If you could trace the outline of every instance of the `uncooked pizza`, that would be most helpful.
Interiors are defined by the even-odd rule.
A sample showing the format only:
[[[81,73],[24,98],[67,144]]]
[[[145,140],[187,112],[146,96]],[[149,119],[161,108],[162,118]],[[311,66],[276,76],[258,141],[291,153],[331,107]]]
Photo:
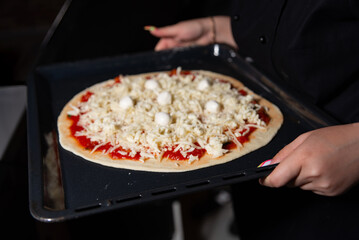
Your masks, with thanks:
[[[63,148],[87,160],[110,167],[157,172],[176,172],[193,170],[223,163],[234,160],[240,161],[240,157],[269,143],[276,134],[282,123],[283,117],[279,109],[274,105],[245,87],[241,82],[231,77],[209,71],[197,70],[186,71],[179,68],[166,72],[156,72],[134,75],[120,75],[112,79],[93,85],[74,96],[64,107],[58,119],[58,126],[60,143]]]

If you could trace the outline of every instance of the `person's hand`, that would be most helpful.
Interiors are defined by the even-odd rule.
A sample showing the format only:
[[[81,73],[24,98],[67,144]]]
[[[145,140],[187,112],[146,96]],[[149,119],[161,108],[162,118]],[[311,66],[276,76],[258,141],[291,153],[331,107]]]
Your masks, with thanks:
[[[207,45],[215,42],[219,42],[226,43],[236,48],[235,42],[231,33],[230,21],[229,17],[220,16],[216,16],[211,19],[210,17],[206,18],[202,18],[184,21],[180,22],[176,24],[159,28],[153,27],[149,27],[150,33],[160,39],[155,48],[156,51],[179,47],[194,45]]]
[[[291,143],[281,150],[273,159],[272,163],[280,163],[270,175],[260,180],[260,184],[270,187],[281,187],[286,185],[290,187],[299,187],[304,190],[309,190],[320,195],[333,196],[341,194],[359,181],[359,123],[342,125],[324,128],[309,132],[301,135]]]
[[[185,21],[180,22],[176,24],[160,28],[154,28],[150,33],[155,36],[160,38],[160,39],[155,48],[155,50],[162,50],[176,47],[192,45],[203,45],[210,44],[213,40],[214,34],[212,30],[212,23],[210,18],[200,18],[202,19],[197,19]]]

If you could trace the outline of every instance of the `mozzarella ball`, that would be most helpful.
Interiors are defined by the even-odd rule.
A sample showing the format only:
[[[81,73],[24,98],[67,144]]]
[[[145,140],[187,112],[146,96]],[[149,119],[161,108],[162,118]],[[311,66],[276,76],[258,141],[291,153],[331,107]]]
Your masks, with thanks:
[[[162,126],[166,126],[170,124],[171,120],[171,116],[167,113],[163,112],[160,112],[156,113],[155,117],[155,121],[158,125]]]
[[[203,91],[209,88],[210,84],[208,80],[206,79],[201,80],[198,84],[197,87],[198,90]]]
[[[171,104],[172,100],[172,96],[169,92],[165,91],[161,93],[160,93],[157,98],[157,102],[161,105],[166,105]]]
[[[217,101],[213,100],[211,100],[206,103],[205,108],[208,112],[213,113],[218,113],[220,110],[220,105]]]
[[[122,98],[119,103],[120,107],[121,108],[125,110],[133,106],[134,104],[134,103],[131,97],[130,96],[126,96]]]
[[[159,85],[157,81],[154,79],[150,79],[149,81],[148,79],[145,83],[145,88],[149,90],[154,90],[159,89]]]

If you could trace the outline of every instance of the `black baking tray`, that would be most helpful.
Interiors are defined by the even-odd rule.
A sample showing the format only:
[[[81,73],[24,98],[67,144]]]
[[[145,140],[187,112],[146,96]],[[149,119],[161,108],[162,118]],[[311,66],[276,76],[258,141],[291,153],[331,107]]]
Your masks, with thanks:
[[[284,146],[290,142],[301,133],[318,128],[336,123],[314,107],[306,103],[292,92],[290,88],[279,86],[259,72],[239,56],[236,51],[226,45],[215,44],[210,46],[198,47],[191,47],[159,52],[148,52],[130,55],[67,63],[62,63],[46,66],[41,66],[35,69],[28,80],[28,122],[29,152],[29,188],[30,210],[33,216],[40,221],[54,222],[61,221],[129,206],[166,198],[175,198],[183,194],[242,182],[268,175],[274,166],[256,168],[260,163],[271,158]],[[96,164],[85,160],[65,150],[57,144],[57,117],[64,106],[75,94],[92,85],[121,74],[134,74],[153,71],[170,70],[179,66],[185,69],[200,69],[212,71],[228,75],[241,80],[244,84],[255,92],[277,105],[281,110],[284,116],[284,122],[278,133],[269,144],[236,160],[223,164],[202,169],[180,173],[159,173],[121,169],[117,169]],[[50,146],[54,149],[56,157],[52,164],[56,166],[55,183],[49,183],[49,176],[55,175],[48,171],[44,159]],[[49,133],[53,134],[54,144],[49,145],[44,136]],[[57,188],[57,194],[50,196],[49,191]],[[53,204],[60,201],[60,205]]]

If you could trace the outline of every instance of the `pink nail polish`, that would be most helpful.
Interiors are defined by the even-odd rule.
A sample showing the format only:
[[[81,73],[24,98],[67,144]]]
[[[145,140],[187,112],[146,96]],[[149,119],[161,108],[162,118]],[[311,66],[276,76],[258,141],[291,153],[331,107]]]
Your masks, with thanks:
[[[268,159],[270,160],[267,160],[263,162],[259,165],[258,164],[258,168],[267,166],[271,164],[272,160],[273,159]]]

